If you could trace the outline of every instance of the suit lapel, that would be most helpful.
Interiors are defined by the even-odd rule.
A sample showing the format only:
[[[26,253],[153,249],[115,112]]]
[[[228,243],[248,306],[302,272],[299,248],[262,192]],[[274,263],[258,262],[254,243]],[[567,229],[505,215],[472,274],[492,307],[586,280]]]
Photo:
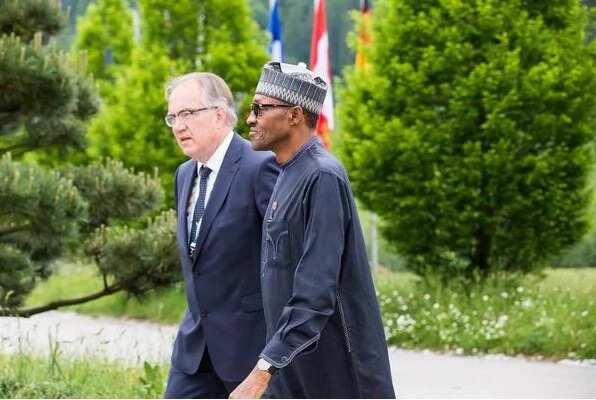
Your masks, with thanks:
[[[178,226],[181,231],[181,238],[185,256],[190,258],[189,255],[189,245],[187,225],[187,211],[189,206],[190,196],[192,191],[191,189],[194,184],[197,174],[197,161],[192,161],[186,169],[183,176],[181,176],[181,193],[178,200]]]
[[[238,163],[242,155],[242,140],[235,132],[223,161],[215,183],[209,198],[201,224],[197,244],[197,257],[192,261],[196,263],[204,242],[211,228],[213,221],[219,212],[228,194],[233,178],[237,172],[239,167]]]

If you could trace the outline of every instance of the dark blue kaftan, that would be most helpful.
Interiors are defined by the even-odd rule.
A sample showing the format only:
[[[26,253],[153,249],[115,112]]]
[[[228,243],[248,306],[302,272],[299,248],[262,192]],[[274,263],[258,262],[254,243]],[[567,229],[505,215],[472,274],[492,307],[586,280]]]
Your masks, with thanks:
[[[357,212],[346,173],[338,161],[323,148],[318,139],[313,138],[287,163],[283,165],[268,206],[263,225],[261,268],[261,283],[267,331],[267,344],[260,355],[281,370],[272,378],[265,396],[279,398],[384,398],[395,397],[392,383],[385,337]]]

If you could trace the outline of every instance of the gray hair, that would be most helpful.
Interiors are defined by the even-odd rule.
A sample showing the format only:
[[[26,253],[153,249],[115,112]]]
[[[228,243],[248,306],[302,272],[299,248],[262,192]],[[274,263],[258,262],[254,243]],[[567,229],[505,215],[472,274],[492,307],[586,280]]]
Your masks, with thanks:
[[[234,101],[232,93],[225,81],[220,77],[215,74],[207,72],[193,72],[173,78],[167,84],[165,94],[167,100],[176,87],[182,83],[188,81],[193,81],[197,83],[202,90],[202,99],[206,102],[205,106],[217,106],[222,108],[225,112],[227,124],[232,128],[236,125],[238,119],[236,113],[234,105]]]

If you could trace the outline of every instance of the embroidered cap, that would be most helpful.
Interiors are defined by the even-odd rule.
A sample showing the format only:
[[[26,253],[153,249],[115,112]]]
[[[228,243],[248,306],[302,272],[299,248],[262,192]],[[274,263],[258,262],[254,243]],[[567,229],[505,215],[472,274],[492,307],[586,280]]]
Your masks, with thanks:
[[[322,78],[317,76],[311,71],[307,69],[305,63],[300,63],[297,65],[275,62],[270,62],[264,65],[255,93],[270,97],[275,98],[289,104],[299,106],[308,111],[316,115],[320,114],[325,98],[327,90],[327,84]]]

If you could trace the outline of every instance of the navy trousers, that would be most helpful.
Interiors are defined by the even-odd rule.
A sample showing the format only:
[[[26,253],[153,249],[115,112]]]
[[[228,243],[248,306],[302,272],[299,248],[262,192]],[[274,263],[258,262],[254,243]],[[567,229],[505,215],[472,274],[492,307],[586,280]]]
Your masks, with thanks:
[[[189,375],[179,370],[172,366],[170,370],[164,398],[169,399],[206,398],[220,398],[224,399],[228,398],[230,394],[241,382],[231,382],[220,379],[213,368],[207,349],[206,348],[198,370],[194,375]]]

